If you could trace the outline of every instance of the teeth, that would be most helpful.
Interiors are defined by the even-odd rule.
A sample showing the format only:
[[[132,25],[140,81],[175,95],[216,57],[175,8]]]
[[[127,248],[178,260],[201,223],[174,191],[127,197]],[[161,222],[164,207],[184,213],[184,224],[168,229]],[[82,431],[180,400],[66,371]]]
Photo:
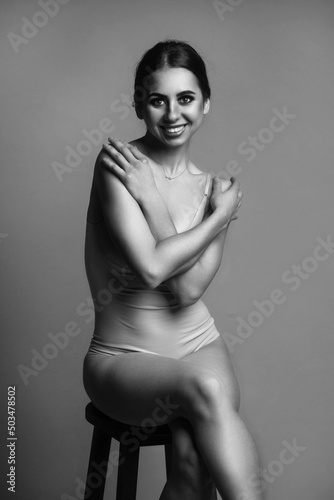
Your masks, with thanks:
[[[186,126],[179,126],[181,127],[171,128],[165,128],[166,131],[171,133],[175,133],[180,131]]]

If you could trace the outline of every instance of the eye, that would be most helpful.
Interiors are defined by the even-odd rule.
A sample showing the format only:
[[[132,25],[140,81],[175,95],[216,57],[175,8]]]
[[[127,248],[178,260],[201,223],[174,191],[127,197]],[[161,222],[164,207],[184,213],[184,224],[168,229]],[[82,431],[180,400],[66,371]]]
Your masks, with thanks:
[[[164,100],[161,98],[153,98],[150,102],[151,105],[155,107],[159,107],[163,105],[164,104]]]
[[[185,95],[180,98],[180,103],[183,104],[187,104],[191,103],[194,99],[193,96],[187,95]]]

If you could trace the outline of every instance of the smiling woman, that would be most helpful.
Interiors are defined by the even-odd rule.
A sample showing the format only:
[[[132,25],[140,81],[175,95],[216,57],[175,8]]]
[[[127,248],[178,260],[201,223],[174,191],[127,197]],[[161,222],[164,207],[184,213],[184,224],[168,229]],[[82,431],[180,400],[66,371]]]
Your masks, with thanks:
[[[137,113],[138,117],[144,119],[148,131],[154,137],[173,147],[179,146],[190,138],[195,132],[201,124],[205,115],[209,112],[210,104],[209,98],[204,99],[196,77],[192,72],[185,68],[167,68],[163,70],[156,71],[154,80],[152,82],[151,88],[144,102],[139,106],[137,104]],[[170,141],[170,139],[180,139],[177,141]]]
[[[242,196],[238,182],[234,179],[223,181],[200,170],[190,159],[190,140],[201,125],[210,108],[210,90],[203,61],[197,52],[185,42],[168,41],[157,44],[145,54],[136,71],[134,101],[137,115],[146,125],[145,135],[126,144],[114,138],[104,145],[96,162],[87,219],[85,262],[88,280],[93,298],[99,297],[101,290],[109,289],[112,298],[102,307],[95,307],[95,330],[84,364],[84,384],[88,395],[100,410],[113,418],[129,424],[139,425],[154,412],[157,397],[170,400],[174,408],[167,419],[173,434],[173,462],[172,471],[159,500],[175,500],[179,499],[206,500],[211,499],[216,487],[225,500],[259,500],[263,497],[255,481],[259,464],[254,442],[239,415],[239,389],[227,349],[201,296],[212,281],[221,263],[226,233],[230,222],[236,219]],[[109,288],[110,279],[116,272],[123,277],[119,287]]]
[[[135,82],[134,102],[138,118],[144,119],[148,132],[157,132],[160,139],[178,138],[182,136],[183,141],[189,139],[201,124],[205,115],[209,112],[211,92],[204,62],[197,52],[187,44],[180,42],[176,44],[165,42],[162,50],[162,44],[158,44],[145,54],[137,67]]]

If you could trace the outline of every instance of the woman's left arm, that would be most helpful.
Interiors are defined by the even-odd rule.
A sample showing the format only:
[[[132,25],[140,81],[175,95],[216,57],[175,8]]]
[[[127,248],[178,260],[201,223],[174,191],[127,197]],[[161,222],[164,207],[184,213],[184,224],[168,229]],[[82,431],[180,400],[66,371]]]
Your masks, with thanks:
[[[198,301],[213,279],[217,272],[221,264],[228,225],[214,238],[191,268],[186,271],[165,280],[165,283],[181,305],[186,306],[190,305]],[[175,227],[169,226],[163,228],[155,216],[156,212],[150,205],[150,200],[148,199],[143,204],[142,208],[149,225],[156,238],[163,239],[176,233]]]
[[[215,276],[220,266],[222,260],[224,247],[228,226],[221,231],[209,245],[198,260],[191,269],[177,276],[170,278],[166,283],[169,288],[174,295],[177,294],[180,302],[184,305],[190,305],[198,301],[208,287]]]

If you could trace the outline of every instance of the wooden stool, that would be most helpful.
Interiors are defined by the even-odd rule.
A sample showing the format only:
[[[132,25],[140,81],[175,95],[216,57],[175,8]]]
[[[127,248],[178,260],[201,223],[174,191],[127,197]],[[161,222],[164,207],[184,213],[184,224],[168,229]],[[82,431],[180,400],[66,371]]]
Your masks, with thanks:
[[[135,437],[130,425],[127,425],[112,419],[101,412],[91,403],[86,406],[85,419],[94,426],[86,484],[86,489],[84,498],[91,500],[103,500],[110,450],[112,438],[116,439],[120,443],[119,452],[119,457],[124,457],[123,462],[118,467],[116,500],[136,500],[136,495],[138,471],[139,454],[141,446],[150,446],[165,445],[166,471],[167,478],[169,476],[171,468],[172,450],[172,433],[167,425],[158,425],[152,433],[152,427],[144,427],[134,426],[144,438],[140,439]]]

